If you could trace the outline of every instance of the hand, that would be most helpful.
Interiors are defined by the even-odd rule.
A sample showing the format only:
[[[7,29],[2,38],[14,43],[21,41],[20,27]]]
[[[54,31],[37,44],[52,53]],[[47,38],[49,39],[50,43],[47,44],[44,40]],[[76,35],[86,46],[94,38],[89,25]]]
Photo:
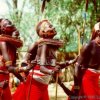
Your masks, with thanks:
[[[54,67],[54,72],[59,72],[61,69],[62,68],[58,65],[56,65],[55,69]]]
[[[58,73],[59,73],[60,69],[60,66],[56,66],[51,72],[52,75],[54,75]]]

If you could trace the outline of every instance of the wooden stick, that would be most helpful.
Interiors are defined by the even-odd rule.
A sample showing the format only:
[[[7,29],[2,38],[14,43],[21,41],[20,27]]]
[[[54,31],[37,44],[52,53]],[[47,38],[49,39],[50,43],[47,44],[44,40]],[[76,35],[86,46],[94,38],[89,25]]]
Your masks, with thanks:
[[[56,84],[55,82],[56,86],[55,96],[55,100],[57,100],[57,92],[58,88],[57,90],[58,84],[58,72],[56,75]]]

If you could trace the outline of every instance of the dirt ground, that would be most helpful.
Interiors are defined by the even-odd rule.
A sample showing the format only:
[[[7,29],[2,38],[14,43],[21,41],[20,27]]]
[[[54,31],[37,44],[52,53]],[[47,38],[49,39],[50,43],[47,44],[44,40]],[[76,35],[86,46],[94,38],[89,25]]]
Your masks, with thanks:
[[[68,99],[68,96],[64,93],[63,89],[59,85],[57,85],[57,92],[56,92],[56,84],[53,83],[53,84],[51,84],[49,85],[48,90],[49,91],[49,97],[50,97],[50,100],[67,100]],[[70,89],[72,88],[72,85],[73,85],[73,81],[70,82],[64,82],[65,86],[68,87]],[[58,95],[56,96],[56,95]],[[57,93],[57,94],[56,94]],[[57,97],[57,98],[56,98]]]

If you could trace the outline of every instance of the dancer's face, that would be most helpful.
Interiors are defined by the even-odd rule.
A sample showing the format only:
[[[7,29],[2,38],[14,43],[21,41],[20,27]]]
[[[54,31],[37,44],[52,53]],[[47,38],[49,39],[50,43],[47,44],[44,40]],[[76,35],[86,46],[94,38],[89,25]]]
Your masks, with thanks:
[[[57,34],[55,28],[48,22],[43,22],[41,26],[40,32],[41,36],[43,36],[48,37],[46,38],[52,37]]]

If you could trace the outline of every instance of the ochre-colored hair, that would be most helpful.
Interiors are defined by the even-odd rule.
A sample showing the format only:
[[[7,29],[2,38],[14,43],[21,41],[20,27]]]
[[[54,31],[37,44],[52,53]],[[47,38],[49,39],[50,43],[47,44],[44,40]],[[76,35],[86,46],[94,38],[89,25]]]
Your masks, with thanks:
[[[99,31],[100,33],[100,22],[99,22],[95,24],[92,30],[92,35],[91,40],[95,39],[99,34],[100,37]]]
[[[48,20],[43,20],[39,22],[36,27],[36,31],[39,36],[39,32],[41,28],[42,23],[47,22],[49,23]]]

